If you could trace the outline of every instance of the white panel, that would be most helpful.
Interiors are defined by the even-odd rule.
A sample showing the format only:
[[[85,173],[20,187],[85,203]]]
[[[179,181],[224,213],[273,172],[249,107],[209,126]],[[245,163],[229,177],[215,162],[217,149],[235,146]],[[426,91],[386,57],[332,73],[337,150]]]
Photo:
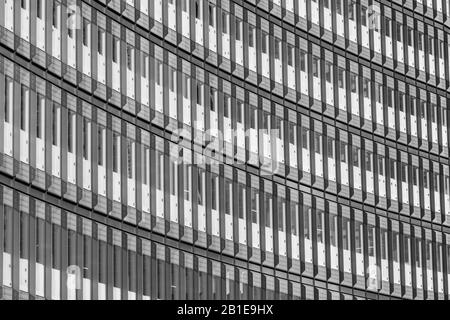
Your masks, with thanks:
[[[51,271],[51,277],[52,275],[51,282],[51,294],[52,300],[59,300],[60,298],[60,285],[61,287],[60,280],[60,271],[52,268]]]
[[[23,0],[21,1],[25,1],[25,5],[26,9],[21,8],[21,36],[24,40],[29,41],[30,23],[29,17],[30,9],[30,0]]]
[[[44,265],[40,263],[36,263],[35,267],[36,272],[35,287],[35,292],[36,296],[44,297],[45,291],[44,292],[45,282],[45,270]]]
[[[172,1],[172,5],[169,1],[168,4],[168,27],[173,30],[176,30],[176,1]]]
[[[162,0],[153,0],[154,8],[154,18],[156,22],[162,23]]]
[[[6,29],[12,32],[14,32],[14,0],[5,0],[5,6],[4,19],[5,17],[4,25]],[[17,4],[19,4],[18,1]]]

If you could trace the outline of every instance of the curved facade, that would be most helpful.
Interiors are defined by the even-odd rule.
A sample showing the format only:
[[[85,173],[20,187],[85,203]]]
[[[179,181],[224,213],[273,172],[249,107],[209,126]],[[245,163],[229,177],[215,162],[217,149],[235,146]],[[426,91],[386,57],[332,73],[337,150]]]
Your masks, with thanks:
[[[450,74],[450,4],[448,0],[369,1],[337,0],[61,0],[0,0],[0,299],[447,299],[450,288],[450,239],[449,142],[447,105]]]

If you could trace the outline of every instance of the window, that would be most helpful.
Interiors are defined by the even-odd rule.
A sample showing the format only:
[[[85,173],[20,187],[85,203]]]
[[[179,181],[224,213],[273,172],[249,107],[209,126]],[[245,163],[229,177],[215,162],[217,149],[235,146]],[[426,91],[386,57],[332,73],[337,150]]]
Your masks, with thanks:
[[[253,26],[249,25],[248,28],[248,45],[251,49],[252,48],[255,46],[255,35],[254,37],[255,28]]]
[[[403,27],[401,23],[397,23],[397,32],[396,34],[398,43],[399,42],[403,42]]]
[[[161,152],[157,151],[155,151],[155,169],[156,175],[155,173],[156,179],[156,189],[159,190],[163,190],[164,176],[164,156]]]
[[[342,163],[347,163],[347,144],[345,142],[341,142],[340,149],[340,158]]]
[[[226,12],[222,12],[222,31],[224,34],[228,34],[228,14]]]
[[[161,86],[162,84],[162,75],[163,77],[162,70],[162,64],[159,60],[155,59],[155,81],[156,85]]]
[[[391,20],[389,18],[385,18],[385,33],[386,37],[391,37]]]
[[[306,53],[304,51],[300,51],[300,70],[304,72],[306,72]]]
[[[133,51],[134,51],[132,47],[129,45],[127,45],[127,67],[129,71],[133,71],[134,70],[134,66],[133,59],[134,61]]]
[[[265,208],[265,224],[267,228],[271,228],[272,226],[272,195],[268,194],[266,194],[265,197],[264,210]]]
[[[190,77],[185,74],[183,74],[183,97],[186,99],[190,99]]]
[[[408,165],[403,163],[401,165],[401,176],[402,182],[407,183],[408,181],[407,177],[408,171]],[[414,182],[417,178],[414,173],[413,178]]]
[[[21,97],[20,116],[20,129],[24,131],[28,130],[27,129],[28,105],[28,88],[27,88],[23,85],[21,85]]]
[[[128,171],[127,169],[128,175],[128,179],[133,179],[134,177],[134,158],[133,160],[134,154],[133,150],[134,148],[134,144],[133,142],[128,140],[127,143],[127,165]]]
[[[113,134],[113,172],[118,173],[119,167],[119,149],[120,137],[118,134],[114,133]]]
[[[230,180],[226,179],[225,180],[225,212],[227,215],[231,215],[232,213],[232,183]]]
[[[196,19],[202,19],[201,14],[201,6],[200,1],[202,0],[196,0],[195,3],[195,15]]]
[[[85,160],[89,160],[89,148],[90,140],[89,142],[90,134],[90,123],[88,119],[87,118],[83,118],[83,157]]]
[[[371,172],[372,172],[372,154],[370,152],[366,152],[365,154],[366,162],[365,160],[366,171]]]
[[[357,93],[357,75],[353,73],[350,74],[351,88],[351,92],[353,93]]]
[[[184,199],[188,201],[191,201],[191,193],[190,188],[191,190],[191,184],[192,168],[190,165],[184,164],[183,172],[184,178]]]
[[[169,89],[171,92],[175,92],[176,82],[176,70],[170,67],[169,68],[169,73],[168,71],[169,81]]]
[[[353,166],[357,168],[359,168],[359,149],[355,147],[353,149]]]
[[[285,232],[286,227],[285,224],[285,213],[286,203],[284,198],[278,197],[278,206],[277,210],[278,220],[278,231]]]
[[[302,148],[305,149],[309,149],[309,130],[306,128],[302,127]]]
[[[344,89],[345,89],[345,70],[341,68],[339,68],[338,71],[338,84],[339,88]]]
[[[348,18],[351,20],[355,20],[355,14],[354,9],[355,11],[355,4],[351,1],[349,2],[348,11]]]
[[[397,173],[396,161],[392,159],[389,159],[390,163],[390,175],[392,180],[396,180],[396,175],[397,177],[396,171]]]
[[[13,82],[10,78],[6,77],[5,90],[5,107],[4,105],[5,122],[8,123],[10,122],[10,118],[13,101]]]
[[[89,44],[89,21],[85,18],[83,18],[83,44],[84,46],[88,46]]]
[[[120,40],[115,37],[113,37],[112,52],[112,58],[114,63],[119,63],[118,58],[120,44]]]
[[[74,131],[75,126],[74,125],[76,120],[76,116],[74,112],[69,111],[68,116],[68,152],[73,153],[74,149],[73,140],[75,136],[73,131]]]
[[[241,124],[243,123],[243,114],[244,112],[243,107],[243,103],[241,101],[237,101],[236,105],[237,111],[237,122]]]
[[[211,27],[215,27],[215,7],[211,5],[209,5],[209,24]]]
[[[104,51],[104,36],[105,32],[101,29],[99,27],[98,32],[98,40],[97,38],[98,44],[98,54],[103,55]]]
[[[342,0],[336,0],[336,10],[337,14],[342,15]]]
[[[255,189],[251,189],[251,215],[252,223],[259,224],[259,194],[257,190]]]
[[[288,65],[292,67],[294,67],[295,63],[294,64],[295,48],[292,46],[288,45],[287,50],[287,55]]]
[[[378,159],[378,174],[382,176],[384,176],[384,158],[381,156],[379,156]]]
[[[239,213],[238,211],[239,217],[240,219],[244,219],[245,221],[245,213],[246,209],[245,202],[245,185],[239,183],[238,186],[238,205]]]
[[[224,97],[224,117],[229,118],[231,114],[231,97],[225,94]]]
[[[414,44],[414,30],[410,28],[408,28],[408,46],[412,46],[413,48]]]
[[[217,205],[218,199],[217,200],[218,193],[217,186],[218,182],[218,178],[216,175],[212,174],[211,177],[211,195],[212,193],[211,202],[211,209],[213,210],[217,210],[218,208],[218,203]],[[240,201],[242,201],[240,193],[239,195]]]
[[[44,103],[44,99],[42,96],[38,95],[37,99],[36,114],[36,137],[40,139],[42,139],[42,128],[43,128],[42,124]]]
[[[242,21],[241,21],[237,19],[236,20],[236,41],[242,41]]]
[[[298,204],[296,203],[290,203],[290,208],[291,226],[291,231],[292,235],[297,236],[298,236]]]
[[[315,141],[314,145],[315,153],[320,154],[322,154],[322,146],[321,144],[322,140],[322,136],[320,134],[316,133],[315,132],[314,138],[315,136]]]
[[[327,140],[328,141],[327,146],[327,150],[328,158],[330,159],[334,159],[334,142],[333,138],[328,137]]]
[[[361,25],[365,27],[367,26],[367,8],[365,6],[361,6]]]
[[[325,76],[326,82],[330,83],[332,82],[331,78],[332,78],[331,72],[332,68],[332,64],[331,63],[327,61],[325,64]]]
[[[37,0],[37,18],[42,19],[43,4],[43,0]]]
[[[269,37],[268,34],[267,34],[263,32],[262,35],[262,53],[264,54],[268,54]]]
[[[315,57],[313,57],[313,76],[315,77],[319,77],[319,58]]]
[[[58,27],[58,17],[59,5],[58,5],[55,3],[53,3],[53,7],[52,14],[53,12],[52,19],[52,24],[55,29],[59,28]]]
[[[280,60],[281,58],[281,41],[279,39],[275,38],[275,59],[276,59]]]
[[[99,126],[98,127],[98,136],[97,134],[98,142],[98,164],[99,166],[103,166],[104,162],[103,155],[103,148],[104,150],[103,141],[103,135],[104,129]],[[145,164],[144,167],[145,169]],[[144,177],[146,177],[145,175]]]
[[[433,37],[429,37],[428,40],[429,40],[428,45],[429,53],[430,55],[434,55],[434,39]]]
[[[58,146],[59,136],[58,138],[58,133],[59,113],[59,107],[55,104],[53,104],[52,113],[52,142],[54,146]]]
[[[217,90],[211,87],[210,90],[210,110],[213,112],[217,111],[216,110],[216,100]]]
[[[203,200],[203,181],[204,173],[203,169],[198,168],[197,185],[198,206],[199,205],[204,205]]]

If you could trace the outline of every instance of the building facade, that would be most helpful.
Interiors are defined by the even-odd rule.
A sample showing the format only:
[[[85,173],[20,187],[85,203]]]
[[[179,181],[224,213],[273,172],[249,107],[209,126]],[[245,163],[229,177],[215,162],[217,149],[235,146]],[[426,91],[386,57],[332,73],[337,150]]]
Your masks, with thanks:
[[[448,103],[450,83],[450,2],[446,0],[371,1],[333,0],[0,0],[0,299],[448,299],[450,287],[450,220]]]

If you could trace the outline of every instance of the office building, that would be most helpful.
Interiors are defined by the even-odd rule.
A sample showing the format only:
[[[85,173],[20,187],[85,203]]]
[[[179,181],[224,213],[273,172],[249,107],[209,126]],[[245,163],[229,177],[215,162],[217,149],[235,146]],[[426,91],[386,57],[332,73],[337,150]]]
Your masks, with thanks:
[[[450,83],[450,1],[444,0],[371,1],[329,0],[0,0],[0,298],[8,299],[444,299],[450,296],[450,220],[448,104]]]

